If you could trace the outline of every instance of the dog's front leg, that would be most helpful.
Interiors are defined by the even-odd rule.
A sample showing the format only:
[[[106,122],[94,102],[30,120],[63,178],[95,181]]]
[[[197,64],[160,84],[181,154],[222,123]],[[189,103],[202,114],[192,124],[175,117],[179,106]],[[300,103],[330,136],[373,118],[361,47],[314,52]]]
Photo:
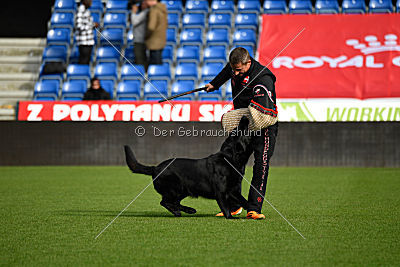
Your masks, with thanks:
[[[248,201],[244,198],[240,192],[234,191],[235,192],[231,192],[231,196],[246,210],[248,209]]]
[[[227,195],[225,192],[223,193],[219,191],[217,191],[216,195],[216,199],[218,204],[226,219],[234,219],[230,212],[228,203],[227,199]]]

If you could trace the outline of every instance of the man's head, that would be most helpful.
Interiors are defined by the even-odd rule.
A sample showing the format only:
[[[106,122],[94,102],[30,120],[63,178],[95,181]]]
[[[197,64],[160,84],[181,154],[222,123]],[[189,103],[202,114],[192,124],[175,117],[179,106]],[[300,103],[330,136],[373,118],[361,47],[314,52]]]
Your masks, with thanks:
[[[97,90],[100,88],[100,82],[98,78],[94,78],[92,79],[91,80],[91,88]]]
[[[233,49],[230,54],[229,57],[229,62],[233,71],[235,76],[241,76],[248,71],[251,65],[251,60],[250,56],[248,52],[245,48],[240,47],[236,47],[238,48]]]
[[[81,2],[86,8],[90,8],[92,4],[92,0],[82,0]]]
[[[144,0],[144,1],[147,6],[147,7],[151,7],[157,4],[158,1],[156,0]]]

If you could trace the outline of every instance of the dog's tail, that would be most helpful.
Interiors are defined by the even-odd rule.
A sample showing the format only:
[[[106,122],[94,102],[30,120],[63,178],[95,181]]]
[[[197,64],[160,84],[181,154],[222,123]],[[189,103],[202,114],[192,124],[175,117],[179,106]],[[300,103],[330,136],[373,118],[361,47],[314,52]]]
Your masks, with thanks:
[[[154,171],[154,167],[152,166],[147,166],[143,165],[138,162],[129,146],[126,145],[124,146],[126,158],[126,162],[130,170],[134,173],[138,173],[148,175],[153,175]]]

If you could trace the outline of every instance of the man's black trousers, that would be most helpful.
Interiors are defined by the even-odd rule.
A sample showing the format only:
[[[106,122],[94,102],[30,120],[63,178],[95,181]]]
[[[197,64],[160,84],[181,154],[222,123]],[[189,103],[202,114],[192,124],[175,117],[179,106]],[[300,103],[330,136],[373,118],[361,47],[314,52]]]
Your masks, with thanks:
[[[248,205],[249,203],[248,211],[255,211],[261,213],[263,202],[265,195],[267,183],[269,168],[270,160],[274,152],[275,145],[278,132],[278,122],[276,124],[267,128],[261,130],[255,134],[252,138],[251,145],[251,149],[254,154],[253,179],[252,177],[248,198]],[[231,212],[237,210],[241,205],[230,199]]]

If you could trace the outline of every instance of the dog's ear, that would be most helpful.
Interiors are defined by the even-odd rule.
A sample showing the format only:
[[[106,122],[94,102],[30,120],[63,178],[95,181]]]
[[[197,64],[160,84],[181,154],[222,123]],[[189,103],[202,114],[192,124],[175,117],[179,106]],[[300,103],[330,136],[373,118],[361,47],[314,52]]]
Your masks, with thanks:
[[[243,131],[247,129],[248,128],[249,120],[246,116],[243,116],[240,121],[238,128],[238,129]]]

